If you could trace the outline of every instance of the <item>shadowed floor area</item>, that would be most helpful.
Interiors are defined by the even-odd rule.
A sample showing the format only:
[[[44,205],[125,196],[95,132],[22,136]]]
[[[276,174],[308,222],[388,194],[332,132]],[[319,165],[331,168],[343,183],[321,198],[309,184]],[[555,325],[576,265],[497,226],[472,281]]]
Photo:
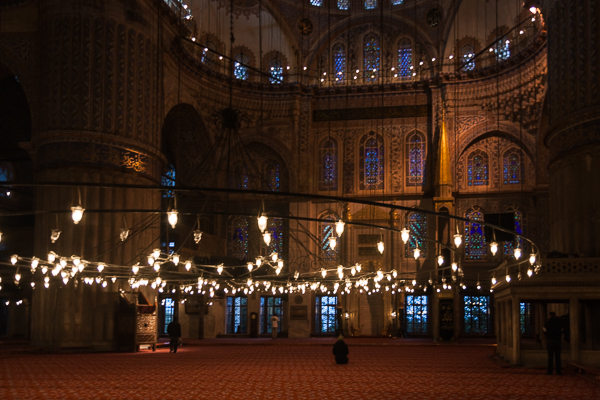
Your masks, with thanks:
[[[336,365],[331,352],[334,339],[295,340],[279,339],[273,342],[265,340],[230,341],[224,339],[194,343],[181,347],[177,354],[170,354],[168,348],[136,353],[39,354],[2,348],[0,352],[0,399],[33,399],[37,398],[66,399],[295,399],[536,399],[600,399],[600,385],[568,373],[562,376],[547,376],[544,369],[503,368],[491,359],[495,347],[487,345],[428,345],[416,342],[364,341],[349,339],[349,365]]]

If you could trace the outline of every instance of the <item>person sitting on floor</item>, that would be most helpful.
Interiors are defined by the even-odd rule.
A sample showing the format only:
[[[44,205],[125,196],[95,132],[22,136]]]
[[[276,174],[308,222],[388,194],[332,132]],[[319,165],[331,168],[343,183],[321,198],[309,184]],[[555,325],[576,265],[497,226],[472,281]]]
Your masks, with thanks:
[[[335,357],[336,364],[347,364],[349,360],[347,356],[349,354],[349,350],[347,345],[344,340],[344,336],[340,335],[337,340],[333,347],[333,353]]]

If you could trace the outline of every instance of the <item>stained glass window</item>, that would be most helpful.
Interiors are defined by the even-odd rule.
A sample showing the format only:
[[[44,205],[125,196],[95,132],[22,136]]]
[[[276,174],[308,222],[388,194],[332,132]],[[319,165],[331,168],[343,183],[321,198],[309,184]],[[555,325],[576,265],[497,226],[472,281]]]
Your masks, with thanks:
[[[166,334],[168,325],[173,321],[174,314],[175,304],[174,300],[171,298],[164,298],[161,303],[161,305],[163,308],[164,316],[163,333]]]
[[[531,317],[531,303],[520,303],[520,326],[522,334],[532,334]]]
[[[243,259],[247,258],[248,254],[248,234],[249,230],[248,219],[243,217],[237,217],[232,220],[231,225],[230,240],[229,244],[230,250],[230,255],[239,259]]]
[[[8,182],[13,180],[13,170],[10,164],[6,163],[0,163],[0,184],[3,184],[4,182]],[[0,188],[0,197],[11,197],[11,187],[6,185],[5,185]],[[172,185],[174,187],[174,180]],[[163,197],[165,196],[163,193]]]
[[[281,84],[283,81],[283,68],[281,60],[276,58],[270,60],[269,65],[269,82],[273,84]]]
[[[369,10],[370,9],[375,9],[377,6],[377,0],[365,0],[364,5],[365,9]]]
[[[217,46],[211,41],[207,41],[203,50],[201,61],[206,64],[209,68],[211,68],[215,67],[217,56],[215,52],[217,48]]]
[[[489,333],[490,311],[489,302],[489,296],[464,296],[464,328],[466,334],[477,334],[481,335]]]
[[[271,235],[271,240],[270,244],[267,249],[267,254],[278,253],[281,258],[283,253],[284,247],[284,220],[277,218],[278,219],[269,218],[268,223],[267,230]],[[265,246],[264,242],[260,242]]]
[[[406,331],[410,333],[428,333],[428,300],[427,296],[406,295],[405,313],[406,325]]]
[[[320,148],[319,171],[319,190],[337,190],[338,186],[338,161],[337,154],[338,148],[336,139],[328,138],[322,141]]]
[[[400,5],[404,3],[404,0],[391,0],[391,4],[394,5]]]
[[[503,61],[509,58],[510,56],[510,41],[505,37],[498,42],[497,41],[494,47],[495,47],[495,52],[496,56],[499,61]]]
[[[467,162],[467,172],[468,186],[485,186],[489,185],[489,159],[486,153],[480,150],[476,150],[469,155]]]
[[[247,56],[241,53],[235,57],[234,70],[234,75],[236,79],[243,80],[247,80],[249,73],[248,69],[249,59]]]
[[[360,161],[360,190],[380,189],[384,189],[384,145],[383,138],[379,135],[372,132],[365,136],[361,142],[359,153]]]
[[[366,81],[376,81],[379,71],[380,63],[380,52],[379,37],[375,35],[367,35],[364,40],[363,59],[364,77]]]
[[[333,55],[334,71],[335,77],[334,79],[335,83],[344,83],[346,79],[346,58],[345,45],[339,44],[334,47],[333,51]]]
[[[244,334],[247,330],[247,297],[227,297],[226,324],[226,330],[227,334]]]
[[[332,215],[329,215],[321,218],[326,220],[319,222],[319,231],[320,235],[319,240],[321,252],[321,257],[325,260],[332,261],[338,259],[339,249],[338,245],[333,251],[329,244],[329,238],[334,235],[335,230],[335,226],[336,216]]]
[[[480,223],[474,222],[465,222],[465,258],[471,260],[480,260],[484,259],[487,253],[486,240],[483,227]],[[483,214],[478,210],[474,209],[470,209],[464,217],[472,221],[483,221],[484,219]]]
[[[272,324],[270,320],[275,314],[279,319],[277,330],[278,332],[282,332],[283,318],[283,297],[261,296],[260,301],[260,333],[265,334],[272,332]]]
[[[420,258],[426,258],[427,254],[427,243],[426,239],[427,233],[427,216],[424,214],[416,212],[412,212],[407,215],[407,228],[409,229],[410,235],[409,240],[405,246],[405,257],[408,258],[414,257],[414,249],[419,247],[420,253]]]
[[[310,0],[310,4],[314,6],[321,7],[323,4],[323,0]]]
[[[263,175],[266,186],[265,190],[276,191],[280,191],[280,164],[273,160],[269,160],[264,163],[263,171]]]
[[[337,329],[337,296],[316,296],[315,329],[317,334],[328,334],[326,333],[334,334]]]
[[[466,72],[466,71],[470,71],[474,70],[475,66],[475,59],[473,58],[475,55],[474,47],[471,45],[466,45],[462,47],[460,52],[461,54],[462,70]]]
[[[504,254],[508,256],[514,256],[514,252],[515,244],[518,244],[521,249],[524,250],[524,244],[523,239],[519,238],[512,241],[504,241]],[[514,212],[514,232],[518,234],[523,235],[523,214],[519,211]]]
[[[176,181],[176,170],[173,165],[169,164],[165,173],[161,177],[161,185],[164,187],[175,187]],[[164,190],[162,196],[162,197],[167,198],[171,198],[174,194],[174,190]]]
[[[424,137],[419,133],[415,132],[408,137],[406,145],[406,162],[407,164],[406,169],[407,173],[406,178],[406,186],[417,186],[424,185],[425,181],[424,177],[425,169],[426,145]]]
[[[503,169],[504,173],[504,184],[517,184],[524,183],[525,179],[524,168],[523,155],[521,151],[516,149],[509,149],[504,155]]]
[[[348,10],[350,6],[350,0],[337,0],[337,5],[338,9],[343,10]]]
[[[400,77],[408,77],[412,75],[412,69],[411,71],[412,61],[412,44],[409,38],[402,38],[398,43],[398,73]]]
[[[230,187],[236,189],[249,189],[250,185],[249,176],[246,167],[238,164],[233,168],[233,172],[231,176]]]

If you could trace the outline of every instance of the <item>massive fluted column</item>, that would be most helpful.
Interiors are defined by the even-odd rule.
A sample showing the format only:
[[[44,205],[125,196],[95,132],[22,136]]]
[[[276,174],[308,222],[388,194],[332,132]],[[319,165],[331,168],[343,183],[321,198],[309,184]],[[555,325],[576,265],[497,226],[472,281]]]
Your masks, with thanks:
[[[114,185],[154,185],[158,183],[163,160],[160,150],[159,123],[156,27],[148,21],[156,21],[156,2],[125,2],[116,0],[89,2],[51,0],[43,2],[40,9],[42,54],[40,70],[40,124],[32,140],[35,153],[36,181],[42,183],[66,182],[75,186],[50,185],[36,190],[37,211],[35,246],[36,256],[44,258],[50,249],[63,256],[77,255],[89,260],[120,264],[136,262],[135,256],[146,247],[155,245],[159,234],[157,217],[147,213],[101,212],[107,210],[160,209],[160,192],[109,186]],[[34,293],[32,308],[32,344],[48,347],[72,347],[115,348],[115,326],[119,288],[125,281],[109,282],[107,287],[85,285],[73,279],[65,285],[55,278],[46,290],[40,283]],[[83,208],[87,209],[81,222],[74,226],[68,210],[79,202],[79,192]],[[132,228],[132,237],[122,243],[119,239],[120,227]],[[51,244],[49,235],[52,228],[58,228],[63,232],[56,244]],[[109,187],[85,187],[76,183],[105,184]]]
[[[549,171],[550,175],[551,225],[551,248],[566,253],[577,253],[586,257],[600,257],[600,160],[600,4],[595,0],[546,0],[542,6],[548,32],[548,82],[547,103],[550,126],[544,140],[550,151]]]

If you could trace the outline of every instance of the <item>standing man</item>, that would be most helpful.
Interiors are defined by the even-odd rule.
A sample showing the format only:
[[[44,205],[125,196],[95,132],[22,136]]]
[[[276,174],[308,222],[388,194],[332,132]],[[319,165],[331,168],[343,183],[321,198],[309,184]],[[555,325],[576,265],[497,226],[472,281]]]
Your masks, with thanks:
[[[274,313],[270,320],[272,325],[271,329],[272,333],[272,339],[276,339],[278,331],[278,326],[279,320],[278,316]]]
[[[170,337],[170,353],[177,353],[178,343],[181,336],[181,326],[176,317],[169,324],[167,328],[167,332]]]
[[[555,360],[556,366],[556,375],[562,375],[561,368],[561,345],[563,329],[563,322],[557,318],[555,312],[550,312],[550,318],[544,325],[543,330],[546,336],[547,341],[548,365],[547,374],[552,376],[553,370],[553,360]]]

